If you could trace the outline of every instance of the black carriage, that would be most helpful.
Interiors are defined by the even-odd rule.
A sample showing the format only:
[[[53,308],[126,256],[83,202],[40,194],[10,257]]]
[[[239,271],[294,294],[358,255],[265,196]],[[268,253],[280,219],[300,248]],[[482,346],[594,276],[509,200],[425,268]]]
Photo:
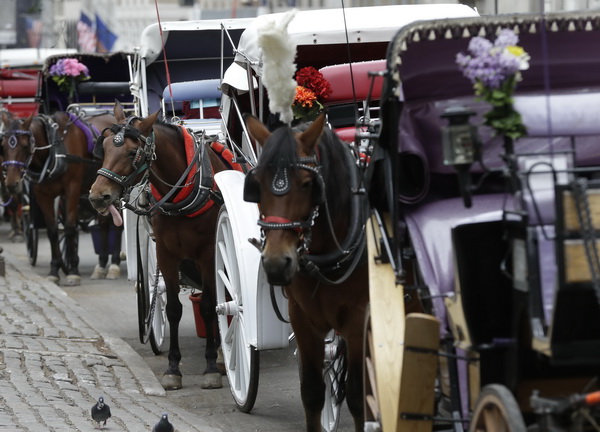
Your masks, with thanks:
[[[600,228],[598,216],[600,115],[598,90],[600,86],[600,14],[588,13],[501,16],[414,23],[401,30],[392,41],[387,58],[388,71],[383,88],[379,136],[372,158],[370,249],[371,304],[367,330],[365,366],[367,430],[563,430],[590,430],[598,427],[598,375],[600,363],[600,292],[597,236]],[[475,97],[472,82],[464,76],[457,62],[457,53],[469,53],[469,44],[474,36],[494,41],[506,29],[518,36],[519,44],[530,56],[528,68],[522,71],[512,103],[528,132],[517,138],[485,124],[491,105]]]

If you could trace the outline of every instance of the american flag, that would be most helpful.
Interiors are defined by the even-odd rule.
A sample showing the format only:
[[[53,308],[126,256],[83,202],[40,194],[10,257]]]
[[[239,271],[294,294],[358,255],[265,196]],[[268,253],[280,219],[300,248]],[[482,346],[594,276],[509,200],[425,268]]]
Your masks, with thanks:
[[[89,16],[82,11],[80,15],[80,18],[77,24],[78,40],[78,44],[80,52],[96,52],[96,36],[91,19],[90,20]]]
[[[41,19],[34,18],[30,17],[25,17],[26,31],[29,47],[35,48],[39,48],[42,37],[43,23]]]

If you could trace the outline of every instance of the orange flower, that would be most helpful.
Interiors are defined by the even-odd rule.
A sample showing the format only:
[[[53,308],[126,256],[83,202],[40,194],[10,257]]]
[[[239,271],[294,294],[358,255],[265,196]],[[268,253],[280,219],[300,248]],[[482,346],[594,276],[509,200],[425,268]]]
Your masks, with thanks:
[[[295,103],[299,104],[305,108],[312,108],[317,98],[316,94],[312,91],[306,88],[307,87],[297,86],[296,89],[295,99]]]

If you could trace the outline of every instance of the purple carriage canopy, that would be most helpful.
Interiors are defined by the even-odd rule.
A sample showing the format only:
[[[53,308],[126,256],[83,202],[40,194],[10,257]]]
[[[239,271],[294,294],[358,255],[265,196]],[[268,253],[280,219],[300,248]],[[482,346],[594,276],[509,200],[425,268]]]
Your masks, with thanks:
[[[468,53],[468,44],[473,36],[483,36],[493,41],[501,29],[512,29],[519,37],[519,43],[531,57],[529,69],[522,71],[522,78],[515,93],[515,105],[530,133],[515,142],[515,154],[546,154],[575,148],[575,167],[600,165],[600,12],[538,15],[517,15],[450,19],[415,23],[400,30],[390,45],[387,60],[390,74],[384,86],[384,97],[394,102],[382,106],[383,134],[381,145],[398,154],[396,198],[399,202],[419,260],[423,277],[433,296],[439,296],[434,301],[436,313],[443,323],[446,319],[445,307],[440,296],[454,290],[455,280],[451,230],[461,225],[502,220],[506,211],[511,211],[517,202],[505,193],[492,193],[473,197],[473,207],[465,208],[460,197],[439,199],[440,178],[446,179],[455,170],[443,163],[442,128],[448,124],[440,115],[450,106],[462,106],[476,112],[469,122],[477,126],[482,143],[482,158],[486,168],[500,168],[505,164],[501,156],[504,151],[502,137],[494,137],[490,128],[483,126],[483,115],[490,107],[484,102],[475,99],[471,82],[464,77],[456,62],[456,53]],[[551,314],[553,289],[556,276],[556,261],[541,262],[545,296],[543,305],[547,316]],[[544,208],[554,212],[553,192],[549,200],[540,200],[542,220],[530,222],[543,225],[547,222]],[[475,162],[470,171],[476,175],[484,170]],[[550,241],[540,241],[540,247],[553,247]],[[396,114],[390,116],[390,104]]]

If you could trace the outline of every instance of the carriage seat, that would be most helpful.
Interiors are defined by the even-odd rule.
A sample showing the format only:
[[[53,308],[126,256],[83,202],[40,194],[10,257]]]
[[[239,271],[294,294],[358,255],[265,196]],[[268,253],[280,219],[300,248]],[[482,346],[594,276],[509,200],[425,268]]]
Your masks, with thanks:
[[[195,131],[203,130],[212,135],[217,133],[221,130],[220,103],[222,95],[220,88],[220,79],[208,79],[204,80],[190,81],[173,83],[164,89],[162,102],[165,115],[172,110],[183,112],[182,120],[182,124]],[[171,105],[171,109],[167,108],[167,105]]]
[[[323,67],[320,71],[331,86],[332,92],[325,102],[328,114],[328,119],[338,136],[344,141],[351,143],[355,141],[356,107],[360,118],[366,116],[370,119],[375,119],[379,117],[379,102],[383,85],[383,75],[376,76],[371,88],[372,77],[368,76],[370,72],[380,72],[386,70],[386,60],[376,60],[353,63],[351,70],[349,64],[340,64]],[[369,107],[365,107],[368,97],[371,103]],[[359,106],[354,106],[355,101]]]
[[[414,250],[420,265],[420,269],[425,283],[428,287],[432,296],[437,317],[442,323],[446,322],[446,311],[441,296],[453,292],[455,288],[455,275],[452,239],[452,229],[461,225],[497,221],[501,221],[503,216],[503,210],[510,202],[505,194],[474,195],[471,208],[465,208],[462,198],[454,198],[434,201],[417,206],[406,206],[405,211],[405,219],[412,241]]]

